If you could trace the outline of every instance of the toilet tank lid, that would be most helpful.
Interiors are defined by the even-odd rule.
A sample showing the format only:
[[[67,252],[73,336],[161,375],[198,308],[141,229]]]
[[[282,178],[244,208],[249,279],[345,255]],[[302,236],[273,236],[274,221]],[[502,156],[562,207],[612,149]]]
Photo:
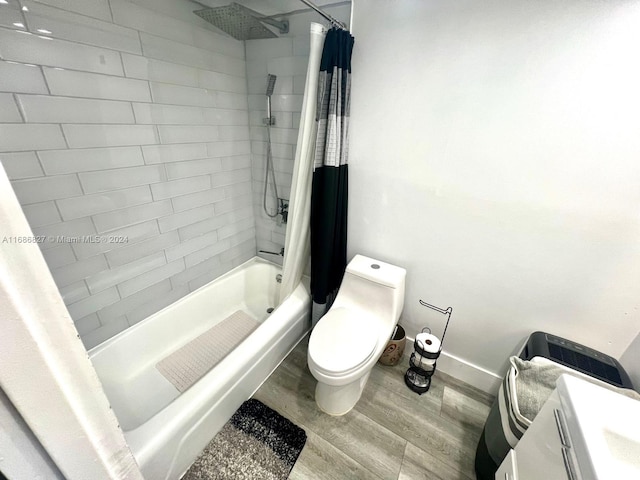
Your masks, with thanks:
[[[406,270],[400,267],[358,254],[350,261],[346,268],[346,272],[385,286],[393,288],[399,288],[405,283]]]

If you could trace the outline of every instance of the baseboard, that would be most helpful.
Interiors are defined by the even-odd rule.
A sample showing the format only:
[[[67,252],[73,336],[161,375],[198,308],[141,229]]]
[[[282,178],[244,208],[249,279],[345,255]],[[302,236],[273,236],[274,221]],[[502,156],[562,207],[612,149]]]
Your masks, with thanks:
[[[502,377],[460,358],[448,353],[443,350],[437,361],[437,370],[447,374],[457,379],[475,387],[483,391],[493,395],[497,393]],[[414,339],[407,336],[407,344],[406,349],[410,352],[413,347]]]

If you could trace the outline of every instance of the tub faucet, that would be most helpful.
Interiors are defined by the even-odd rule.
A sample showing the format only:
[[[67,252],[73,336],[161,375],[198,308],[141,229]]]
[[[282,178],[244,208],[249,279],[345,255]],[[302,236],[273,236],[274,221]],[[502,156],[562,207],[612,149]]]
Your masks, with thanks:
[[[263,250],[259,250],[259,253],[264,253],[273,255],[277,255],[284,256],[284,247],[282,247],[279,253],[275,252],[267,251]]]

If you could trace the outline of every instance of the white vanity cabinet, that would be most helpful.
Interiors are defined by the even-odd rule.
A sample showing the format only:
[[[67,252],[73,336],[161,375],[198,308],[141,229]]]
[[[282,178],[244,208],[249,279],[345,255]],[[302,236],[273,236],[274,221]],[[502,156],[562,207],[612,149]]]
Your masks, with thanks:
[[[575,459],[571,447],[571,443],[558,394],[555,389],[545,404],[514,449],[510,451],[495,475],[496,480],[580,480],[581,478],[575,466]]]
[[[553,392],[519,442],[502,464],[496,474],[495,480],[640,480],[640,401],[632,391],[620,392],[568,375],[561,375]]]

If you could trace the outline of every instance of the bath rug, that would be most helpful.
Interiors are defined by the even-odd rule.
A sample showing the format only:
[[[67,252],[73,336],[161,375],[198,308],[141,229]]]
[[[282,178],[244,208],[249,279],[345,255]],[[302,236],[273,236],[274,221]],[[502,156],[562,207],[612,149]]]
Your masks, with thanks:
[[[157,370],[174,385],[178,391],[183,392],[192,385],[222,360],[259,326],[259,322],[245,312],[239,310],[180,348],[172,353],[156,364]]]
[[[305,431],[259,401],[251,398],[243,404],[208,445],[181,480],[283,480],[287,478],[303,448],[307,439]]]

